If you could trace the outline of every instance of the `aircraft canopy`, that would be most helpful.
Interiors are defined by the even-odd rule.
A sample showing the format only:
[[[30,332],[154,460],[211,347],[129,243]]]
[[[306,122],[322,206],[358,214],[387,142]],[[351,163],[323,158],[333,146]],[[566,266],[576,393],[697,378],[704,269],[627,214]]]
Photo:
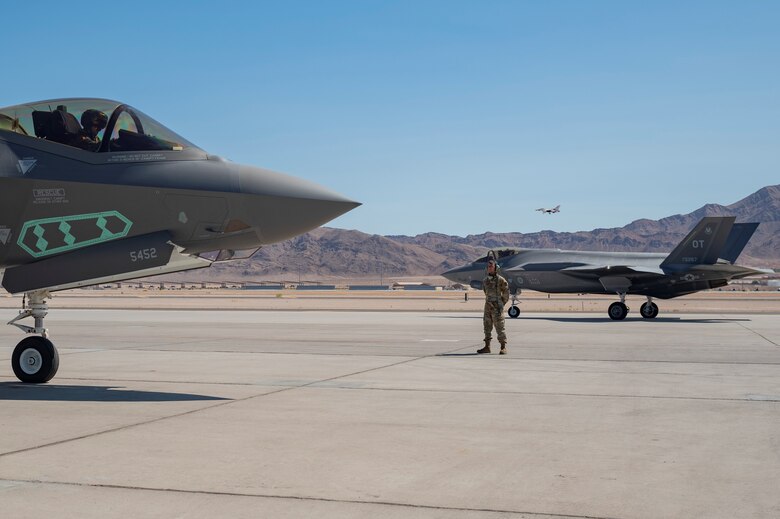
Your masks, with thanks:
[[[197,147],[166,127],[140,111],[120,102],[104,99],[69,98],[37,102],[0,108],[0,130],[47,140],[93,152],[160,151],[179,151]],[[91,133],[88,126],[96,124]]]
[[[495,255],[494,257],[499,261],[516,254],[520,252],[520,249],[508,248],[500,249],[493,251]],[[474,263],[487,263],[490,256],[489,254],[476,260]]]

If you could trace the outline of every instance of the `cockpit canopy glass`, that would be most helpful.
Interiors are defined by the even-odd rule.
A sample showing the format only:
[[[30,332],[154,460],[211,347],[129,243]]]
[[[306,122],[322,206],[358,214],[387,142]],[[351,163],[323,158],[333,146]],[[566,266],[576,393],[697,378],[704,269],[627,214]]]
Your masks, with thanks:
[[[93,152],[158,151],[180,151],[197,147],[139,110],[118,102],[104,99],[60,99],[0,108],[0,131],[6,131],[47,140]]]
[[[500,261],[508,257],[512,256],[516,254],[521,251],[518,249],[500,249],[492,252],[485,256],[475,261],[475,263],[486,263],[491,256]],[[491,253],[495,253],[495,256],[492,254]]]

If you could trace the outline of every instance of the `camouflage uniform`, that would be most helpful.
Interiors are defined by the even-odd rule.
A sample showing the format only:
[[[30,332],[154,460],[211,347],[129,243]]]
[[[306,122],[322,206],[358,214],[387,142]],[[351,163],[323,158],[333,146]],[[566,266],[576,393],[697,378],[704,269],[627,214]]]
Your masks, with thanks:
[[[486,296],[484,310],[483,321],[486,347],[490,346],[492,328],[495,327],[498,339],[503,348],[507,341],[505,330],[505,325],[503,311],[505,306],[509,299],[509,290],[507,280],[496,273],[495,275],[489,275],[484,278],[483,283],[483,290]]]

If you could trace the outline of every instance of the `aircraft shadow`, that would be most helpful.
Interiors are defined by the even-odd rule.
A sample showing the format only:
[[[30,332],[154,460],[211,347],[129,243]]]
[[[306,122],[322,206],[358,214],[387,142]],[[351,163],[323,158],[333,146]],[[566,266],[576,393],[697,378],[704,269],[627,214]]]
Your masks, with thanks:
[[[633,318],[629,317],[623,323],[636,322],[653,322],[676,323],[720,323],[743,322],[751,322],[750,318],[704,318],[698,319],[694,318],[672,317],[658,317],[651,320],[639,318]],[[532,316],[525,315],[515,319],[509,318],[505,318],[506,323],[518,322],[525,320],[540,320],[560,322],[565,323],[569,322],[576,323],[595,323],[616,322],[608,317],[554,317]],[[483,316],[430,316],[430,318],[445,319],[467,319],[482,320]]]
[[[426,317],[430,318],[439,319],[477,319],[481,320],[484,318],[480,315],[478,316],[476,315],[432,315]]]
[[[170,393],[150,391],[125,390],[120,387],[106,386],[71,386],[51,384],[41,385],[32,385],[14,382],[1,382],[0,387],[0,400],[15,401],[58,401],[81,402],[170,402],[193,401],[228,400],[227,398],[193,394]]]
[[[703,318],[699,319],[695,318],[669,317],[658,317],[651,320],[639,318],[635,319],[628,318],[623,323],[638,322],[686,323],[720,323],[743,322],[750,322],[750,319],[736,318]],[[587,318],[583,317],[542,317],[524,316],[516,320],[541,320],[561,322],[572,322],[597,323],[616,322],[608,317],[591,317]],[[507,323],[513,320],[506,319]]]

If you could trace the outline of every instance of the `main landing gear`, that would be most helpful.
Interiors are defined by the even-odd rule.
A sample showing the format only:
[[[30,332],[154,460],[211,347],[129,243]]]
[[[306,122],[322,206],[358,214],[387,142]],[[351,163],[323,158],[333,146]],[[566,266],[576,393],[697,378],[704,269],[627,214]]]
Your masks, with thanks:
[[[608,309],[608,313],[609,317],[613,320],[624,320],[630,310],[624,302],[625,298],[625,294],[621,294],[621,301],[612,303]]]
[[[647,302],[643,303],[640,308],[640,313],[644,319],[652,319],[656,317],[659,313],[659,309],[657,305],[653,302],[651,297],[647,296]]]
[[[50,297],[47,291],[35,291],[27,294],[23,300],[23,309],[18,316],[8,323],[29,334],[40,334],[40,336],[32,335],[25,338],[14,349],[11,362],[14,373],[20,381],[27,383],[45,383],[52,379],[58,370],[59,362],[58,353],[52,342],[47,338],[48,332],[43,326],[43,320],[49,310],[44,298]],[[27,326],[16,322],[31,316],[34,320],[34,326]]]
[[[630,310],[625,303],[625,293],[617,293],[619,294],[621,301],[612,303],[609,307],[608,312],[609,317],[614,320],[624,320]],[[640,313],[643,318],[648,319],[653,319],[659,314],[659,307],[653,302],[651,297],[647,295],[647,302],[643,303],[640,308]]]

